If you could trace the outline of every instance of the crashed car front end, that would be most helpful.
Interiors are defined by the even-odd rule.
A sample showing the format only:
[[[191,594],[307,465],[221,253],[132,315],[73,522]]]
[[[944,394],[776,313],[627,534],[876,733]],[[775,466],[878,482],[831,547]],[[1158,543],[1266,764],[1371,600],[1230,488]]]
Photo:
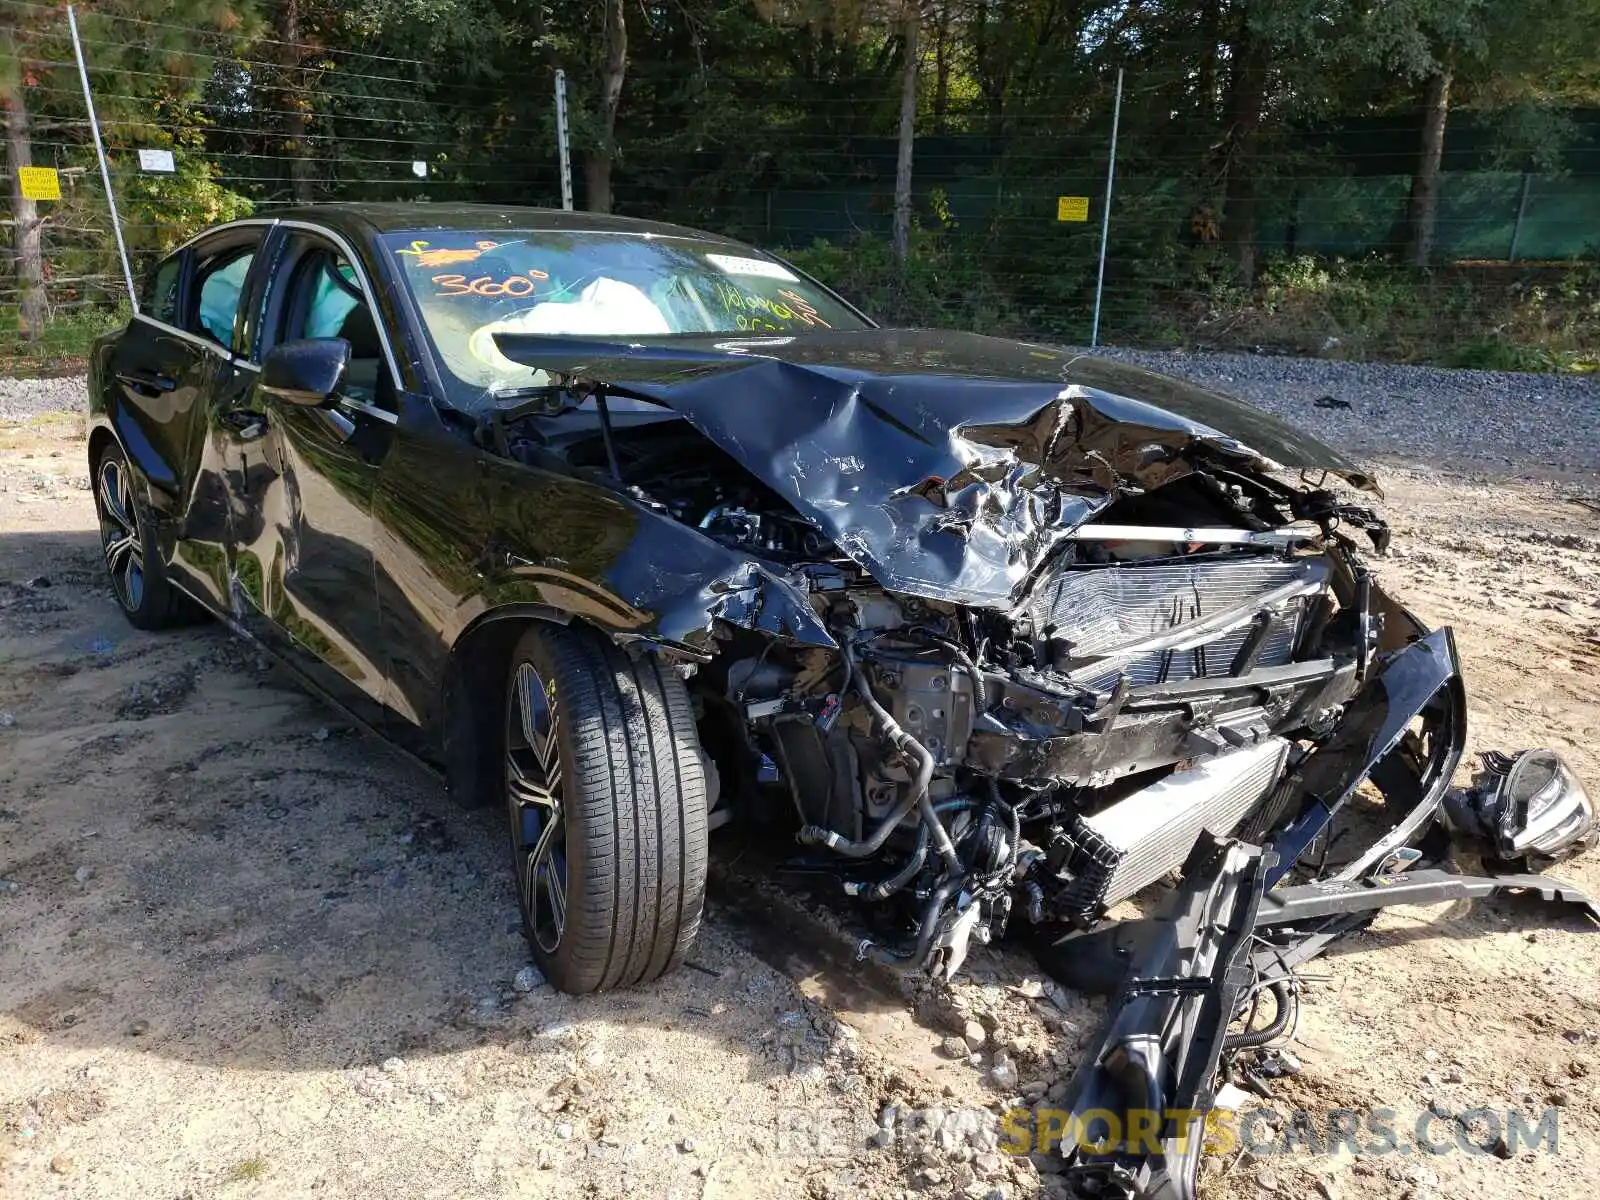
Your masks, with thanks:
[[[1262,892],[1280,882],[1347,885],[1404,871],[1433,832],[1466,743],[1466,696],[1450,631],[1430,631],[1379,586],[1363,555],[1386,549],[1389,531],[1359,493],[1376,489],[1351,461],[1273,419],[1215,394],[1113,364],[985,338],[866,331],[801,337],[604,342],[501,335],[506,356],[549,373],[550,386],[496,412],[482,436],[499,453],[535,466],[558,462],[608,480],[638,516],[671,531],[613,580],[644,621],[629,637],[675,657],[693,677],[703,748],[721,783],[715,818],[774,828],[800,843],[794,869],[823,874],[873,911],[873,952],[949,977],[972,945],[1024,930],[1059,976],[1082,980],[1078,939],[1123,903],[1189,865],[1202,900],[1226,880],[1238,922],[1220,952],[1187,957],[1197,994],[1215,986],[1216,962],[1239,964]],[[1452,805],[1452,822],[1554,857],[1592,836],[1594,809],[1566,768],[1539,760]],[[1204,1074],[1214,1073],[1239,987],[1228,988],[1197,1036]],[[1243,857],[1198,852],[1221,838],[1252,849]],[[1087,1180],[1133,1179],[1123,1161]]]

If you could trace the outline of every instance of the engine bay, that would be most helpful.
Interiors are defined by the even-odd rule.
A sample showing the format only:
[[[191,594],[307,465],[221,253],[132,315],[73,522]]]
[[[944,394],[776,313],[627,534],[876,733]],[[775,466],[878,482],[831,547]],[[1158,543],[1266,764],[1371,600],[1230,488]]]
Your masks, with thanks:
[[[1331,729],[1381,645],[1367,574],[1345,529],[1354,526],[1381,543],[1384,528],[1368,511],[1340,506],[1331,494],[1223,469],[1189,472],[1159,490],[1128,489],[1046,557],[1008,606],[972,606],[888,590],[766,483],[687,423],[646,410],[615,414],[609,431],[573,412],[509,425],[507,454],[533,467],[555,463],[617,482],[635,502],[759,561],[802,593],[837,649],[799,645],[723,621],[714,629],[718,653],[692,670],[702,740],[721,780],[718,822],[738,821],[799,842],[798,869],[833,874],[844,895],[902,906],[913,939],[880,951],[949,974],[959,967],[969,941],[1000,938],[1016,918],[1034,926],[1093,924],[1113,905],[1179,869],[1199,834],[1269,833],[1295,799],[1279,783],[1311,742]]]

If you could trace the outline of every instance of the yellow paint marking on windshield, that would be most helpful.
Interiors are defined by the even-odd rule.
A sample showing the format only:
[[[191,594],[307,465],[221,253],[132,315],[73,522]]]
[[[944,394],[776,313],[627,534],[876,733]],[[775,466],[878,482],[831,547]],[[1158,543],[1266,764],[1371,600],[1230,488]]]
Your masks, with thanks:
[[[474,261],[485,253],[517,242],[498,243],[488,240],[477,241],[473,247],[446,247],[432,248],[428,240],[416,239],[409,245],[396,251],[397,255],[413,256],[419,266],[432,268]]]

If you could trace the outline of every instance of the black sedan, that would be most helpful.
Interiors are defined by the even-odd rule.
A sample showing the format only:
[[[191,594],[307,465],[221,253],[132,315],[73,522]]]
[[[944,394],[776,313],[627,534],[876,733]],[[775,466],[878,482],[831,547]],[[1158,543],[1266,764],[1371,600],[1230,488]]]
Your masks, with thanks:
[[[1379,588],[1361,556],[1388,539],[1362,470],[1334,450],[1243,404],[1166,378],[1043,346],[930,331],[886,331],[780,259],[729,240],[658,223],[540,210],[367,205],[306,208],[210,229],[154,268],[135,318],[94,347],[88,448],[109,573],[129,620],[148,629],[210,614],[281,654],[317,691],[442,772],[456,797],[506,813],[525,928],[537,960],[557,986],[580,993],[650,980],[684,958],[700,922],[710,830],[733,820],[788,842],[792,866],[860,903],[876,953],[949,976],[970,946],[1020,925],[1049,943],[1180,868],[1206,834],[1274,848],[1261,888],[1292,871],[1346,884],[1410,861],[1440,827],[1441,805],[1465,743],[1465,701],[1449,630],[1430,632]],[[1518,860],[1569,852],[1593,827],[1593,808],[1557,759],[1501,759],[1495,784],[1456,804],[1451,830],[1473,829]],[[1328,836],[1366,781],[1382,795],[1381,819],[1358,844]]]

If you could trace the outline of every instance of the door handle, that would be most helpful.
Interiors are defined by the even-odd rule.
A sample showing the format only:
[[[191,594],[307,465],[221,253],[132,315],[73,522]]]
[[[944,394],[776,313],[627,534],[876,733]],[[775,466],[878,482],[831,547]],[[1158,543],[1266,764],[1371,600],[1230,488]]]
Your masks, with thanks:
[[[114,372],[115,379],[143,395],[152,396],[174,390],[177,385],[175,379],[159,372],[136,369]]]

